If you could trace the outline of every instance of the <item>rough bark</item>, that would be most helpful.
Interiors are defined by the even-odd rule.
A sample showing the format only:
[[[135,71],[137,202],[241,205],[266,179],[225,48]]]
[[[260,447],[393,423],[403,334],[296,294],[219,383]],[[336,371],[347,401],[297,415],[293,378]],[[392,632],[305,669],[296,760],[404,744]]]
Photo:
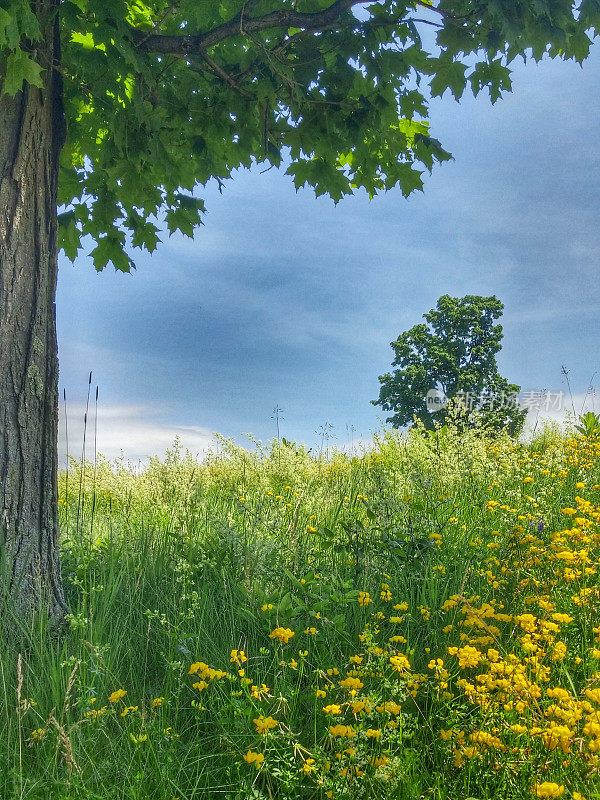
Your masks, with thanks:
[[[0,94],[0,606],[5,613],[7,604],[22,618],[44,607],[52,618],[62,618],[67,610],[62,589],[58,543],[57,481],[58,365],[55,314],[55,295],[57,272],[57,203],[58,159],[64,136],[60,75],[52,66],[59,62],[58,0],[39,0],[34,6],[43,25],[43,39],[32,44],[33,56],[45,67],[43,90],[26,84],[14,98]]]

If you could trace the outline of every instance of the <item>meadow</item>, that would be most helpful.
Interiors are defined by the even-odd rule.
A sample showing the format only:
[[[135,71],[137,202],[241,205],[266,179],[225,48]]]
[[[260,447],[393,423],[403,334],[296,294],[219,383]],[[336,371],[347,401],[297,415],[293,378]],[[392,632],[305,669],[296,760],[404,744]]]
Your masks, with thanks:
[[[367,453],[317,455],[286,441],[245,449],[223,440],[222,451],[200,464],[178,447],[138,471],[120,463],[74,463],[60,477],[61,552],[71,614],[63,636],[52,635],[43,619],[0,640],[0,797],[27,800],[278,800],[374,798],[456,800],[499,798],[600,799],[600,582],[600,440],[548,427],[528,442],[449,427],[436,431],[382,432]]]

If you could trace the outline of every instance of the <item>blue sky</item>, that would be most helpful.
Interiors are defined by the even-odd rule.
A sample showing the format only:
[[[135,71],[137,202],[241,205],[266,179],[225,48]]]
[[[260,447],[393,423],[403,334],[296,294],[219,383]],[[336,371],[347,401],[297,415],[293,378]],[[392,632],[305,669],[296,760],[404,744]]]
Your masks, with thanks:
[[[348,441],[350,425],[356,438],[368,438],[386,413],[369,403],[379,392],[378,376],[389,369],[393,355],[389,343],[402,331],[419,322],[440,295],[495,294],[504,302],[504,344],[499,360],[501,374],[526,389],[565,389],[560,365],[568,367],[574,393],[584,394],[599,367],[600,280],[598,271],[600,228],[600,53],[597,46],[585,65],[551,61],[515,65],[512,94],[492,106],[486,97],[465,96],[458,105],[448,94],[431,105],[431,131],[455,157],[425,177],[425,191],[405,200],[397,189],[370,201],[362,194],[335,205],[305,189],[297,192],[284,172],[239,171],[221,195],[213,186],[200,191],[209,211],[194,240],[166,235],[154,256],[138,255],[134,274],[95,273],[89,259],[81,256],[75,265],[61,259],[57,302],[62,386],[70,400],[71,450],[77,453],[89,370],[100,387],[98,446],[113,458],[121,451],[133,460],[162,450],[178,433],[193,452],[202,450],[214,430],[242,441],[245,432],[267,441],[276,433],[271,411],[277,403],[283,410],[282,435],[315,445],[318,426],[330,421],[338,446]]]

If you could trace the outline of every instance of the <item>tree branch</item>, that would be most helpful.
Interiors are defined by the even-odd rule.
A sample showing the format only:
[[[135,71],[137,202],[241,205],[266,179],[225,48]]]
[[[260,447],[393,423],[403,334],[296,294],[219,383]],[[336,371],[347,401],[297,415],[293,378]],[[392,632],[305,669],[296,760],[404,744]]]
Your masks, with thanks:
[[[246,4],[234,18],[204,33],[192,35],[179,34],[175,35],[148,33],[130,25],[130,31],[133,40],[139,49],[158,54],[188,55],[203,54],[207,49],[232,36],[284,27],[295,27],[316,32],[321,31],[336,23],[352,6],[368,2],[372,0],[337,0],[329,7],[320,12],[306,13],[288,9],[272,12],[259,17],[250,17],[246,15],[250,2]]]
[[[426,0],[414,0],[416,4],[428,10],[438,14],[445,18],[455,20],[463,20],[467,19],[472,16],[473,12],[468,13],[470,14],[459,16],[442,10]]]
[[[215,74],[241,95],[247,99],[256,100],[256,96],[242,87],[222,68],[206,53],[202,53],[201,56],[202,60],[206,63]]]
[[[434,21],[421,18],[411,18],[411,22],[418,23],[426,24],[438,28],[444,28],[443,24]]]

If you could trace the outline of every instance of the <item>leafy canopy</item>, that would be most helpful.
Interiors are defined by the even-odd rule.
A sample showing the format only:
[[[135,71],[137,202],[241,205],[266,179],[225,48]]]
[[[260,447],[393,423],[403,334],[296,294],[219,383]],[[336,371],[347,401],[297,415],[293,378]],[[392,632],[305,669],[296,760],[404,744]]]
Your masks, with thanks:
[[[163,218],[170,233],[178,230],[190,237],[206,209],[193,190],[214,178],[221,184],[240,166],[285,164],[297,188],[306,184],[336,200],[362,187],[370,196],[398,185],[405,195],[422,188],[422,173],[450,156],[430,134],[427,118],[427,99],[449,90],[458,100],[468,86],[476,94],[487,88],[493,102],[510,88],[509,64],[518,54],[540,59],[546,54],[583,61],[600,26],[600,0],[380,0],[202,0],[63,0],[55,3],[60,19],[62,48],[61,69],[68,136],[61,156],[60,203],[67,209],[61,216],[61,244],[68,257],[74,260],[84,234],[96,240],[92,255],[97,270],[112,262],[117,269],[128,270],[133,265],[125,245],[155,250]],[[14,95],[24,82],[42,87],[48,65],[37,61],[35,43],[42,29],[29,0],[0,0],[0,62],[5,70],[0,90]]]
[[[399,336],[397,340],[391,343],[395,356],[392,366],[399,368],[378,378],[381,384],[379,399],[371,402],[395,413],[386,420],[397,428],[412,423],[416,416],[428,429],[434,429],[435,422],[444,423],[452,405],[440,407],[427,402],[427,393],[435,389],[452,401],[460,401],[468,424],[478,424],[494,430],[506,429],[515,436],[520,432],[527,413],[517,406],[515,399],[520,387],[499,376],[495,355],[501,350],[502,326],[493,323],[502,315],[503,305],[495,296],[487,297],[472,295],[457,299],[444,294],[438,301],[435,309],[423,315],[426,323],[416,325]]]

